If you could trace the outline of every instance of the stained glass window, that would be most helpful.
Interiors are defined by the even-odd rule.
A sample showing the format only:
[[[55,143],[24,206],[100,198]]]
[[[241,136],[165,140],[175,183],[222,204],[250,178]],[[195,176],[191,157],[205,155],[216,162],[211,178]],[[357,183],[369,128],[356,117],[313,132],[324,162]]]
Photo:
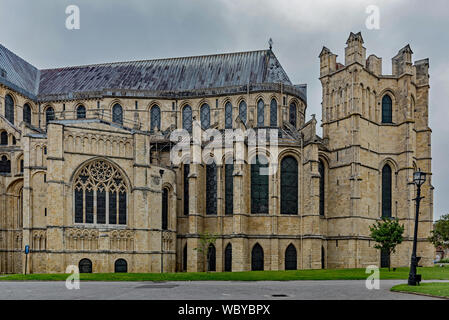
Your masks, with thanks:
[[[225,105],[225,128],[228,129],[232,129],[233,125],[232,112],[232,104],[229,102],[228,101]]]
[[[288,156],[282,159],[281,166],[281,214],[298,214],[298,164],[296,159],[292,156]]]
[[[260,99],[257,104],[257,125],[260,126],[264,126],[264,101],[261,99]]]
[[[208,104],[203,104],[200,110],[201,125],[204,130],[208,129],[210,126],[210,108]]]
[[[182,119],[183,129],[187,130],[190,134],[192,131],[192,110],[190,106],[188,105],[187,105],[183,108],[182,113]]]
[[[382,123],[392,123],[392,101],[389,95],[388,96],[387,94],[383,96],[382,101]]]
[[[26,103],[23,108],[23,121],[29,124],[31,124],[31,109],[30,105]]]
[[[215,162],[206,165],[206,215],[217,215],[217,168]]]
[[[256,244],[255,244],[252,250],[251,259],[251,270],[254,271],[260,271],[264,270],[264,253],[262,248],[258,243]]]
[[[112,121],[114,122],[122,125],[123,123],[123,110],[121,105],[117,103],[117,104],[114,105],[112,109]]]
[[[46,123],[47,125],[49,121],[55,120],[55,116],[54,109],[52,107],[48,107],[45,112],[46,118]]]
[[[391,217],[392,194],[392,172],[391,167],[387,164],[383,167],[382,172],[382,217]]]
[[[233,177],[234,165],[232,164],[225,164],[225,214],[233,214],[233,183]]]
[[[158,130],[160,130],[161,126],[161,112],[159,107],[157,106],[153,106],[151,109],[151,122],[150,129],[153,131],[157,129]]]
[[[247,106],[245,101],[241,101],[239,105],[239,116],[242,122],[246,124],[247,118]]]
[[[285,252],[285,270],[296,270],[297,268],[297,253],[296,249],[293,244],[290,244],[287,248]]]
[[[289,123],[296,128],[297,124],[297,108],[295,103],[293,101],[290,105],[289,112]]]
[[[268,174],[265,172],[261,172],[261,168],[268,168],[268,164],[267,159],[263,156],[256,156],[256,158],[251,165],[251,213],[269,213],[268,200],[269,185]]]
[[[270,106],[270,126],[275,127],[278,125],[277,122],[277,103],[276,99],[273,98],[271,101]]]
[[[83,105],[81,105],[79,106],[78,107],[76,111],[77,111],[77,119],[82,119],[86,118],[86,109]]]
[[[13,124],[14,124],[14,102],[11,96],[10,95],[6,95],[5,98],[5,116],[8,121]]]

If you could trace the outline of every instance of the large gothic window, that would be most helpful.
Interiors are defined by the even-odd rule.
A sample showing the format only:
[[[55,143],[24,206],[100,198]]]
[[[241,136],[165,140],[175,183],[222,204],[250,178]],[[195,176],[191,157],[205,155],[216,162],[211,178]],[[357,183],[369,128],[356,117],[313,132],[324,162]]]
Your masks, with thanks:
[[[392,102],[391,97],[387,94],[383,96],[382,101],[382,123],[392,123]]]
[[[0,173],[11,173],[11,161],[6,157],[8,156],[3,155],[0,159]]]
[[[127,198],[128,192],[124,177],[119,170],[107,162],[102,160],[97,160],[90,163],[83,167],[74,181],[74,185],[75,223],[90,223],[116,225],[116,224],[125,225],[127,222]]]
[[[296,270],[297,268],[297,253],[296,249],[293,244],[290,244],[287,248],[285,252],[285,270]]]
[[[324,217],[325,207],[325,168],[323,163],[322,160],[319,160],[318,167],[320,176],[319,185],[319,194],[320,198],[319,207],[319,214]]]
[[[247,106],[245,101],[241,101],[239,105],[239,116],[242,122],[246,124],[247,118]]]
[[[188,215],[189,213],[189,177],[188,179],[190,168],[189,164],[184,164],[184,169],[183,182],[184,188],[183,197],[184,211],[184,215]]]
[[[278,125],[277,122],[277,103],[276,99],[273,98],[271,101],[270,106],[270,126],[275,127]]]
[[[225,128],[228,129],[232,129],[233,125],[232,112],[232,104],[229,102],[228,101],[225,105]]]
[[[151,108],[151,112],[150,116],[151,118],[150,129],[151,131],[158,130],[160,130],[161,126],[161,112],[159,107],[158,106],[154,106]]]
[[[233,183],[233,177],[234,165],[232,164],[225,164],[225,214],[228,215],[233,214],[233,190],[234,192]]]
[[[81,105],[77,107],[76,112],[77,119],[85,119],[86,117],[86,108],[82,105]]]
[[[121,105],[117,103],[113,106],[112,111],[112,121],[121,125],[123,124],[123,109]]]
[[[13,124],[14,124],[14,101],[12,97],[8,94],[5,97],[5,116],[8,121]]]
[[[226,247],[225,249],[224,260],[224,271],[227,272],[231,272],[232,270],[232,246],[230,242]]]
[[[190,134],[192,131],[192,110],[190,106],[188,105],[187,105],[183,108],[182,113],[182,121],[183,129],[187,130]]]
[[[268,172],[264,172],[268,170],[268,160],[263,156],[257,156],[253,159],[253,163],[251,163],[251,213],[269,213],[268,201],[269,185]]]
[[[297,107],[295,103],[293,101],[290,105],[289,110],[289,123],[296,128],[297,124]]]
[[[282,160],[281,165],[281,214],[298,214],[298,164],[296,159],[291,156],[287,156]]]
[[[46,126],[49,122],[50,121],[55,120],[55,113],[53,108],[52,107],[48,107],[45,112],[46,120]]]
[[[31,108],[29,104],[27,103],[26,103],[23,108],[23,121],[26,123],[31,124]]]
[[[258,243],[256,244],[255,244],[252,250],[251,259],[251,270],[254,271],[260,271],[264,270],[264,253],[262,248]]]
[[[264,101],[261,99],[260,99],[257,104],[257,125],[260,126],[264,126]]]
[[[200,110],[201,126],[204,130],[208,129],[210,126],[210,108],[208,104],[203,104]]]
[[[392,197],[392,172],[391,167],[387,164],[383,166],[382,173],[382,217],[391,217]]]
[[[0,145],[8,145],[8,135],[6,131],[2,131],[0,135]]]
[[[208,271],[216,271],[216,250],[214,245],[212,244],[210,244],[208,248],[207,257],[208,255]]]
[[[168,193],[169,193],[167,188],[163,188],[162,199],[162,230],[167,230],[168,228]]]
[[[214,161],[206,165],[206,215],[217,215],[217,167]]]

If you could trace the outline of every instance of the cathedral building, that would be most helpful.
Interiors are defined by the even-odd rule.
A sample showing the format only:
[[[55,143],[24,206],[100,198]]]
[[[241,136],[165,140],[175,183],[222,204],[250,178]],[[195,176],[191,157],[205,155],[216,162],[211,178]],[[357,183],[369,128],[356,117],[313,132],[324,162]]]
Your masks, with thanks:
[[[78,266],[81,272],[142,272],[229,271],[339,268],[359,268],[371,265],[385,266],[389,257],[375,248],[368,228],[383,217],[396,217],[405,226],[404,241],[391,256],[392,266],[407,266],[410,260],[413,236],[415,187],[412,181],[412,173],[419,168],[427,173],[429,178],[423,186],[418,241],[419,265],[431,265],[434,255],[433,246],[427,241],[433,222],[433,190],[431,178],[431,130],[428,125],[429,61],[425,59],[412,62],[412,49],[407,45],[392,58],[392,75],[382,74],[382,59],[372,54],[367,58],[361,34],[351,33],[346,43],[344,64],[337,62],[336,55],[324,46],[319,56],[322,91],[322,138],[317,133],[317,122],[314,115],[306,120],[307,86],[293,84],[271,49],[256,51],[177,58],[110,63],[39,70],[0,44],[0,273],[63,273],[70,264]],[[177,144],[172,135],[181,129],[188,133],[212,129],[224,136],[235,130],[260,132],[264,129],[277,132],[274,141],[270,135],[266,147],[251,148],[247,137],[212,155],[212,162],[194,161],[190,154],[179,164],[171,160]],[[201,235],[207,233],[217,235],[216,244],[209,246],[210,262],[198,249]],[[205,142],[188,138],[187,147],[193,152],[206,149]],[[260,173],[272,160],[279,165],[270,175]],[[244,157],[236,162],[236,145],[243,150]],[[23,249],[28,245],[31,252],[26,256]]]

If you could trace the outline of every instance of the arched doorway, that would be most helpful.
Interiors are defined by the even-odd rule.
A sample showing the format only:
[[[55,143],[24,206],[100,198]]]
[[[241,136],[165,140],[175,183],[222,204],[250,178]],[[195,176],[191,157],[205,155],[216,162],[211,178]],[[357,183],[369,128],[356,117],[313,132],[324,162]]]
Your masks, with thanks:
[[[226,246],[225,251],[225,262],[224,271],[227,272],[231,272],[232,270],[232,246],[230,243]]]
[[[290,244],[287,248],[285,252],[285,270],[297,270],[297,254],[296,249],[293,244]]]
[[[216,250],[214,245],[212,244],[211,243],[208,249],[207,255],[209,259],[208,260],[208,271],[216,271]]]
[[[79,266],[79,272],[82,273],[92,273],[92,264],[91,260],[85,258],[81,260],[80,259]]]
[[[117,259],[115,262],[114,268],[114,272],[117,273],[127,273],[128,267],[127,269],[127,264],[126,260],[122,259]]]
[[[264,253],[262,248],[258,243],[256,244],[255,244],[252,250],[251,261],[251,270],[254,271],[259,271],[264,270]]]

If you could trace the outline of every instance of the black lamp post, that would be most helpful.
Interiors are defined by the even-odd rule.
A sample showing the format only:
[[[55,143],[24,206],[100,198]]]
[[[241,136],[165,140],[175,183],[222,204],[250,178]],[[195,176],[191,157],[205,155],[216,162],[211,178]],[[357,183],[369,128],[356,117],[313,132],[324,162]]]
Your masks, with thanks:
[[[426,178],[426,174],[419,169],[418,171],[413,173],[413,181],[417,187],[417,197],[413,200],[416,200],[416,211],[414,232],[413,245],[413,249],[411,259],[410,274],[409,272],[408,285],[416,286],[421,280],[421,275],[416,274],[418,262],[421,258],[416,256],[417,242],[418,225],[419,211],[420,200],[425,197],[421,197],[421,185],[425,182]]]

